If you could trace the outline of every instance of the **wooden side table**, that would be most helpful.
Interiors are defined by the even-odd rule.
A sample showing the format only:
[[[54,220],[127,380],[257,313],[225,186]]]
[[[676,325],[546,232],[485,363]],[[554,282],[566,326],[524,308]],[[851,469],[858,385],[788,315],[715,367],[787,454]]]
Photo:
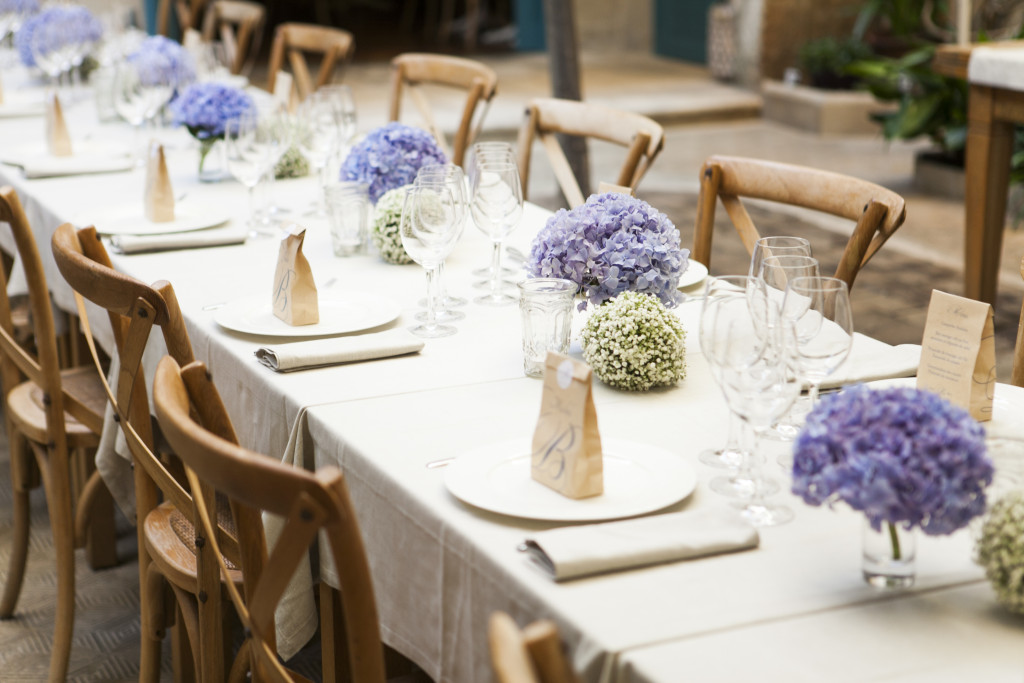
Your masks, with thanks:
[[[1014,124],[1024,124],[1024,92],[1007,88],[971,83],[969,89],[965,193],[965,296],[995,305],[1008,190],[1010,165],[1013,143]],[[932,68],[941,75],[967,79],[971,50],[979,45],[947,45],[938,47]],[[1001,43],[989,43],[986,47],[1024,48],[1024,41],[1008,41]]]

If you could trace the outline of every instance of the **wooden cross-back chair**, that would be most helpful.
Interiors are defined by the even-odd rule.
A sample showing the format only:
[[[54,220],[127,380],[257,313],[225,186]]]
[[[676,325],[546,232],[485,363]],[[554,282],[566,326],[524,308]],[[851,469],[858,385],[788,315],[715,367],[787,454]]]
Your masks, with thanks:
[[[905,201],[900,195],[876,184],[841,174],[805,167],[755,159],[721,156],[712,156],[705,161],[702,170],[692,258],[709,267],[717,201],[721,200],[748,253],[752,253],[760,234],[742,203],[741,197],[764,200],[806,208],[845,218],[856,223],[835,272],[835,277],[844,280],[851,289],[859,271],[903,223],[905,216]]]
[[[172,286],[166,280],[147,285],[114,269],[103,244],[92,226],[77,231],[68,223],[59,227],[52,238],[53,256],[62,275],[75,292],[87,344],[96,359],[95,346],[82,298],[90,301],[108,312],[119,362],[116,393],[103,382],[132,456],[139,555],[141,631],[140,680],[159,681],[160,651],[166,625],[173,620],[164,610],[166,589],[172,590],[178,606],[175,622],[175,670],[199,672],[201,680],[221,680],[226,670],[219,572],[201,535],[196,532],[194,499],[184,482],[184,473],[174,457],[157,449],[158,435],[154,430],[142,360],[154,326],[159,328],[168,353],[185,364],[194,360],[192,348]],[[231,543],[230,515],[223,515],[225,543]]]
[[[344,65],[354,52],[354,39],[351,33],[339,28],[298,23],[283,23],[276,28],[269,63],[268,91],[274,92],[277,74],[283,67],[286,53],[291,69],[295,87],[301,101],[318,88],[330,82],[336,68]],[[320,54],[320,65],[316,80],[312,78],[304,56],[307,52]]]
[[[488,107],[497,87],[497,75],[490,67],[473,60],[443,55],[416,53],[400,54],[391,61],[392,76],[389,120],[399,121],[403,96],[407,92],[425,124],[454,164],[462,166],[467,147],[473,142],[483,122]],[[444,133],[436,121],[429,101],[421,86],[425,84],[443,86],[465,90],[467,94],[458,127],[449,146]],[[478,121],[474,122],[477,110],[482,101],[484,107]]]
[[[241,74],[248,58],[258,52],[266,11],[263,5],[245,0],[215,0],[208,8],[204,17],[202,35],[203,40],[208,42],[220,39],[224,47],[231,74]]]
[[[185,34],[188,29],[198,29],[208,0],[157,0],[156,33],[168,37],[170,33],[170,12],[173,5],[181,35]]]
[[[1024,386],[1024,304],[1022,304],[1021,315],[1019,321],[1013,360],[1011,383],[1016,386]],[[1024,279],[1024,258],[1022,258],[1020,265],[1020,274]]]
[[[510,616],[503,612],[494,612],[489,621],[489,641],[492,665],[497,683],[579,683],[580,679],[573,671],[565,655],[556,625],[551,620],[542,620],[531,623],[521,630]]]
[[[664,131],[660,125],[648,117],[595,104],[551,98],[539,98],[531,101],[526,107],[524,120],[518,135],[517,151],[524,198],[526,200],[533,142],[536,137],[540,138],[562,191],[571,208],[584,203],[584,196],[556,136],[560,134],[595,138],[627,147],[626,156],[616,181],[617,185],[635,189],[663,147]]]
[[[67,671],[72,639],[75,602],[75,549],[85,545],[90,516],[104,503],[111,511],[110,495],[91,463],[102,429],[105,398],[93,368],[60,369],[54,319],[42,263],[30,225],[15,190],[8,186],[0,188],[0,222],[8,225],[27,279],[35,352],[23,348],[16,339],[7,289],[8,267],[0,271],[0,378],[4,394],[4,410],[10,453],[13,500],[13,529],[8,572],[0,607],[0,618],[12,617],[22,588],[29,543],[30,511],[29,492],[41,482],[45,491],[56,558],[56,609],[49,673],[49,681],[63,681]],[[93,566],[109,566],[117,561],[111,527],[105,548],[88,558]]]
[[[170,356],[161,359],[154,381],[154,403],[162,431],[187,468],[204,537],[209,538],[222,575],[227,577],[230,565],[241,566],[244,579],[242,592],[227,582],[228,593],[247,636],[231,668],[230,681],[241,681],[250,670],[254,681],[294,681],[307,680],[284,668],[276,654],[274,611],[296,569],[323,533],[329,545],[320,552],[330,552],[338,571],[349,679],[354,683],[384,683],[385,677],[384,659],[370,569],[355,514],[342,473],[332,466],[310,473],[240,447],[233,428],[209,372],[200,361],[181,368]],[[228,498],[237,526],[237,549],[219,542],[211,512],[216,494]],[[286,519],[278,541],[269,551],[262,522],[263,511]],[[328,659],[339,655],[326,645],[334,640],[334,626],[323,623],[325,679]]]

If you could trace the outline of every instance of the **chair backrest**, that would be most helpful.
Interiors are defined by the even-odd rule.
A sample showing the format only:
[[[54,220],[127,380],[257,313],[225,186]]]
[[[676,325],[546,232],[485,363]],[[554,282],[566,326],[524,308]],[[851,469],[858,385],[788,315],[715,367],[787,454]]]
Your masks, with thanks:
[[[180,31],[183,36],[188,29],[198,29],[203,12],[208,0],[157,0],[156,33],[165,36],[169,36],[170,28],[170,8],[174,7]]]
[[[228,576],[228,561],[242,568],[244,596],[227,580],[226,587],[248,637],[231,671],[247,666],[265,680],[292,681],[273,648],[275,608],[298,565],[323,532],[327,539],[330,553],[338,569],[345,621],[350,680],[356,683],[384,683],[383,651],[369,566],[351,500],[341,471],[330,466],[313,474],[240,447],[210,374],[200,361],[181,367],[167,356],[160,363],[154,379],[154,403],[162,431],[187,468],[188,477],[196,496],[198,515],[207,537],[211,539],[223,576]],[[215,494],[228,497],[238,530],[238,550],[236,554],[217,543],[210,511]],[[268,553],[261,516],[264,511],[287,520],[275,546]]]
[[[582,204],[585,198],[556,137],[557,134],[591,137],[624,146],[628,150],[615,184],[635,189],[663,147],[664,131],[660,125],[648,117],[595,104],[550,98],[539,98],[530,101],[526,108],[523,124],[519,132],[517,148],[524,197],[526,199],[533,141],[538,136],[545,148],[557,180],[571,208]]]
[[[263,5],[245,0],[215,0],[208,9],[204,17],[202,36],[203,40],[208,42],[220,39],[224,46],[231,73],[236,74],[241,73],[250,54],[254,54],[259,50],[266,10]]]
[[[482,124],[488,106],[496,91],[497,75],[490,67],[473,60],[443,55],[416,53],[400,54],[392,60],[392,83],[389,120],[398,121],[400,116],[403,93],[408,92],[417,110],[433,135],[454,164],[462,166],[467,146],[472,143]],[[444,86],[465,90],[467,94],[460,121],[450,146],[435,119],[433,110],[422,88],[423,84]],[[482,101],[485,106],[479,119],[474,126],[474,119],[478,106]]]
[[[193,352],[171,283],[162,280],[150,286],[113,269],[107,252],[94,228],[89,227],[76,231],[71,224],[62,224],[54,233],[51,243],[54,259],[62,275],[75,292],[108,312],[120,365],[115,395],[109,397],[120,422],[133,457],[149,478],[141,487],[138,469],[136,479],[136,510],[139,524],[159,502],[156,487],[187,517],[191,517],[192,498],[182,484],[155,453],[151,414],[142,365],[142,358],[154,324],[159,327],[169,353],[181,362],[188,363],[193,360]],[[81,307],[82,327],[91,350],[95,352],[87,316]]]
[[[579,683],[580,679],[573,671],[565,655],[556,624],[549,620],[542,620],[531,623],[521,630],[510,616],[503,612],[494,612],[489,621],[489,640],[493,670],[498,683]]]
[[[1024,386],[1024,304],[1022,304],[1021,314],[1019,322],[1013,360],[1011,383],[1016,386]],[[1020,265],[1020,272],[1023,279],[1024,277],[1024,258],[1022,258]]]
[[[11,186],[0,187],[0,223],[8,224],[15,243],[19,260],[23,266],[27,282],[35,345],[35,353],[25,349],[15,339],[11,304],[7,291],[7,277],[10,270],[6,265],[0,272],[0,377],[5,395],[24,377],[34,382],[43,390],[48,439],[55,450],[66,452],[65,411],[98,434],[103,425],[96,415],[62,388],[55,324],[45,275],[35,239],[18,195]]]
[[[268,90],[274,92],[277,72],[282,69],[286,52],[300,100],[304,99],[318,88],[330,82],[336,67],[344,65],[354,52],[354,39],[351,33],[339,28],[297,23],[285,23],[279,25],[276,29],[269,62]],[[313,81],[304,56],[306,52],[321,54],[317,79]]]
[[[848,219],[856,223],[835,272],[835,277],[843,279],[851,289],[858,272],[905,220],[905,201],[900,195],[876,184],[841,174],[804,167],[762,160],[722,156],[712,156],[705,161],[700,178],[700,191],[692,256],[697,261],[710,267],[712,241],[716,206],[719,197],[747,250],[751,254],[760,235],[740,199],[746,197],[811,209]]]

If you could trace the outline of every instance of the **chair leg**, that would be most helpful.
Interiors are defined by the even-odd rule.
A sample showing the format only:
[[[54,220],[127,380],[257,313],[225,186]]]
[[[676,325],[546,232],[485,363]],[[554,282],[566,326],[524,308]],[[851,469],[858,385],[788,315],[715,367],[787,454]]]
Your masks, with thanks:
[[[114,567],[118,564],[113,498],[106,486],[98,476],[94,479],[95,466],[94,461],[95,451],[88,450],[75,454],[82,468],[83,490],[86,483],[100,482],[88,492],[92,495],[84,503],[88,506],[88,510],[78,510],[76,516],[86,515],[88,519],[85,535],[86,560],[92,570]]]
[[[51,451],[47,455],[51,469],[43,478],[47,494],[47,499],[56,558],[57,580],[57,602],[49,676],[50,683],[59,683],[65,680],[69,661],[73,633],[75,602],[75,566],[73,520],[70,489],[70,470],[67,454],[59,455]]]
[[[0,618],[10,618],[14,613],[23,583],[28,551],[31,518],[30,509],[28,470],[33,465],[26,450],[27,446],[23,437],[8,421],[7,430],[9,437],[10,459],[13,496],[13,533],[7,578],[0,603]]]

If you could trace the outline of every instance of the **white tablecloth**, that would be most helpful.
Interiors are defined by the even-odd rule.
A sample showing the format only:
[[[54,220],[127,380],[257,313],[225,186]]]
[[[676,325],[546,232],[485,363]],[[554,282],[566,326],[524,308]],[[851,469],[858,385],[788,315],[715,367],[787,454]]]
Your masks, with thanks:
[[[742,630],[759,623],[787,621],[889,598],[866,587],[860,579],[860,521],[856,514],[800,507],[794,524],[764,532],[760,550],[558,584],[529,566],[515,549],[526,531],[550,525],[496,516],[458,503],[443,489],[443,470],[426,470],[423,464],[491,442],[529,435],[538,410],[540,382],[522,377],[518,310],[470,305],[456,336],[430,341],[419,355],[279,375],[257,364],[252,352],[268,339],[227,332],[216,325],[217,305],[253,293],[270,292],[278,242],[266,239],[235,247],[114,257],[116,267],[145,281],[171,280],[182,305],[197,357],[209,364],[243,444],[311,467],[327,462],[343,466],[356,503],[373,569],[385,640],[418,663],[438,681],[488,681],[486,617],[494,609],[506,609],[522,622],[549,615],[557,620],[587,681],[623,679],[629,654],[654,644]],[[602,434],[667,448],[696,467],[697,451],[724,440],[725,408],[696,347],[696,303],[678,309],[690,334],[690,376],[677,387],[637,396],[597,386],[595,393]],[[37,234],[56,304],[73,311],[72,297],[48,255],[51,232],[64,220],[87,222],[109,208],[137,201],[141,211],[142,172],[26,181],[15,168],[0,166],[0,175],[18,188]],[[333,291],[370,290],[395,298],[404,311],[395,325],[410,325],[424,286],[421,268],[385,266],[374,257],[334,258],[324,222],[299,215],[316,191],[313,179],[277,183],[277,198],[308,231],[305,250],[324,298]],[[989,608],[992,602],[979,569],[971,564],[967,533],[924,541],[920,543],[918,588],[903,599],[970,583]],[[245,190],[233,182],[205,186],[196,181],[197,150],[184,134],[163,132],[175,193],[230,209],[233,224],[245,220]],[[487,262],[491,247],[471,226],[448,262],[449,291],[472,297],[470,270]],[[124,126],[97,126],[90,103],[65,108],[72,137],[88,133],[94,141],[123,142],[131,138]],[[0,144],[41,139],[43,120],[29,118],[0,122]],[[530,206],[512,240],[522,249],[544,220],[545,212]],[[703,487],[710,472],[701,468],[702,485],[678,509],[723,503]],[[101,342],[109,348],[112,339],[102,317],[95,309],[91,317]],[[773,670],[799,672],[799,664],[788,659],[770,662]],[[659,674],[651,679],[668,682],[689,677],[684,670]],[[848,621],[851,630],[871,629],[871,621]],[[158,345],[147,353],[149,367],[160,357]],[[10,236],[0,230],[0,247],[11,250]],[[310,624],[301,613],[293,624]],[[1003,661],[1017,657],[1000,650]],[[991,628],[1009,628],[995,619]]]
[[[985,85],[1013,90],[1024,91],[1024,49],[999,47],[997,45],[992,47],[977,47],[972,50],[968,64],[968,81],[973,84]]]

